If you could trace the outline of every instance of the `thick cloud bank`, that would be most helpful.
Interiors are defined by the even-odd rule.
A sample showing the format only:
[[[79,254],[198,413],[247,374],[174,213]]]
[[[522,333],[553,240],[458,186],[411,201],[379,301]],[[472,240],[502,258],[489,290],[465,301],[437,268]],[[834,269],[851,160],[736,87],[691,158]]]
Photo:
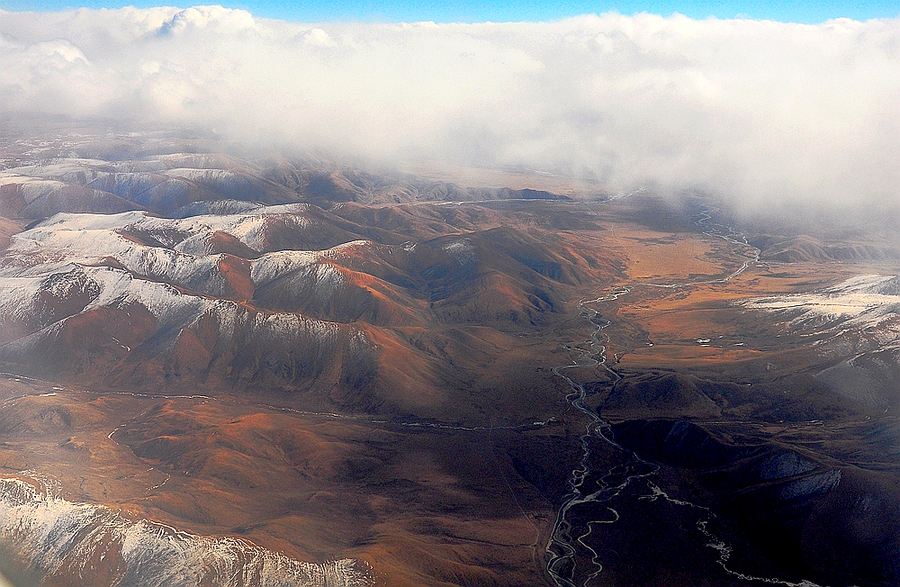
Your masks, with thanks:
[[[486,165],[512,165],[596,177],[612,187],[654,182],[668,186],[694,185],[738,195],[750,203],[792,199],[843,202],[897,202],[900,189],[900,20],[857,21],[837,20],[814,26],[745,20],[693,20],[678,16],[587,16],[547,23],[467,24],[297,24],[257,19],[247,12],[214,7],[74,11],[48,14],[0,13],[0,113],[37,112],[128,121],[207,125],[245,140],[325,147],[387,160],[420,157]]]

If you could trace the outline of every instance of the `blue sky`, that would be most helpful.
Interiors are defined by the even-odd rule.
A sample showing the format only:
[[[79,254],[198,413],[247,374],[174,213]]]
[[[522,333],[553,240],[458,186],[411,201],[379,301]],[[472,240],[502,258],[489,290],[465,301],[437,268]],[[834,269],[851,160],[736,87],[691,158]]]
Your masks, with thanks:
[[[697,19],[713,16],[724,19],[739,17],[803,23],[819,23],[833,18],[844,17],[862,20],[900,16],[900,6],[896,0],[879,0],[864,2],[842,0],[807,2],[768,0],[747,1],[701,0],[693,2],[666,0],[621,0],[616,2],[576,0],[559,1],[537,0],[512,0],[493,2],[485,0],[458,0],[447,2],[432,0],[347,0],[336,2],[309,0],[288,3],[281,0],[246,0],[146,1],[86,0],[80,3],[69,0],[0,0],[0,8],[11,11],[30,10],[58,10],[83,6],[94,8],[104,7],[174,5],[185,7],[196,4],[221,4],[227,7],[247,9],[256,16],[306,22],[343,20],[378,21],[434,21],[438,22],[527,21],[552,20],[582,14],[615,11],[627,15],[646,12],[668,16],[675,12]]]

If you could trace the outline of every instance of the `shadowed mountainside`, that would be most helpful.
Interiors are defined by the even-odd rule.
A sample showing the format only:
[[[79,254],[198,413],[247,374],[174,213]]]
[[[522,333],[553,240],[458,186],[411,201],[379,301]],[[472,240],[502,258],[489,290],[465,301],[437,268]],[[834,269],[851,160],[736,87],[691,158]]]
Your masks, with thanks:
[[[473,186],[336,164],[322,156],[256,156],[207,138],[174,133],[48,135],[4,138],[0,186],[0,461],[9,477],[0,483],[0,561],[47,585],[64,584],[76,575],[97,586],[145,572],[160,578],[168,564],[197,568],[196,584],[227,584],[221,573],[242,573],[255,586],[275,567],[309,579],[393,585],[561,585],[557,577],[596,575],[618,585],[745,585],[748,579],[789,584],[893,586],[900,576],[897,429],[900,374],[900,263],[892,239],[862,231],[738,231],[715,202],[696,195],[668,200],[643,190],[610,201],[547,188],[556,180],[544,177],[533,187]],[[36,529],[78,527],[79,543],[61,547]],[[143,563],[131,556],[125,536],[154,536]],[[549,572],[552,545],[576,553]],[[584,536],[566,536],[577,520],[588,520]]]

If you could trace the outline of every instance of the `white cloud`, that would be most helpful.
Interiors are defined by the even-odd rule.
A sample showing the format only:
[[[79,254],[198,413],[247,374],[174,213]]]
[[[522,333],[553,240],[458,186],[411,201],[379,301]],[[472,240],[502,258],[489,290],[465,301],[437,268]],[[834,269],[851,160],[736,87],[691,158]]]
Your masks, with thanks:
[[[159,33],[165,35],[183,34],[187,31],[199,29],[210,29],[219,34],[229,35],[254,30],[256,26],[252,15],[248,12],[241,10],[227,9],[220,6],[197,6],[178,11],[160,27]]]
[[[254,18],[247,12],[214,7],[172,8],[74,11],[40,15],[0,12],[0,110],[111,117],[209,125],[244,139],[329,147],[377,158],[418,157],[594,174],[612,186],[653,181],[666,186],[698,185],[760,203],[790,199],[862,202],[900,201],[900,20],[853,21],[841,19],[814,26],[747,20],[693,20],[680,16],[586,16],[549,23],[469,24],[295,24]]]

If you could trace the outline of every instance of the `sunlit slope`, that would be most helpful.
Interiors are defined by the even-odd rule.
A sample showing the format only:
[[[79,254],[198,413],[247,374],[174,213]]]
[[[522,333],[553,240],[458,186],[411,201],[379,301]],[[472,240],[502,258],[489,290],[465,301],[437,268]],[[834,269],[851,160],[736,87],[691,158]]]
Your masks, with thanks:
[[[617,274],[614,252],[578,248],[573,232],[549,239],[550,230],[520,224],[543,205],[551,215],[556,204],[535,202],[508,213],[474,206],[447,217],[442,206],[420,205],[385,209],[382,223],[362,224],[357,209],[327,211],[305,204],[257,207],[240,213],[208,214],[168,220],[137,211],[114,214],[57,214],[14,236],[0,261],[3,295],[2,359],[19,370],[87,385],[171,392],[190,389],[316,391],[304,405],[446,416],[456,402],[440,389],[460,388],[486,368],[496,369],[519,360],[515,351],[520,333],[550,328],[566,318],[570,292],[599,277]]]
[[[586,577],[601,563],[607,580],[622,585],[742,585],[739,574],[795,583],[893,585],[900,570],[896,533],[898,330],[897,250],[891,239],[857,227],[822,232],[811,224],[753,235],[729,218],[729,209],[704,196],[660,197],[645,190],[609,199],[560,200],[545,192],[456,185],[336,166],[322,159],[192,153],[168,140],[139,151],[124,143],[70,147],[7,165],[0,192],[0,371],[0,455],[11,480],[2,484],[9,529],[39,517],[51,529],[74,510],[110,524],[80,526],[91,539],[58,551],[64,566],[31,569],[64,583],[79,572],[99,582],[126,568],[117,537],[147,530],[184,550],[240,544],[215,568],[270,559],[288,569],[356,559],[388,585],[539,584],[547,579],[547,543],[563,505],[572,501],[574,483],[622,483],[627,459],[645,459],[618,502],[579,505],[592,530],[575,570]],[[716,550],[693,517],[715,516]],[[583,410],[572,400],[579,385],[585,390]],[[603,418],[604,425],[586,426],[589,415]]]

